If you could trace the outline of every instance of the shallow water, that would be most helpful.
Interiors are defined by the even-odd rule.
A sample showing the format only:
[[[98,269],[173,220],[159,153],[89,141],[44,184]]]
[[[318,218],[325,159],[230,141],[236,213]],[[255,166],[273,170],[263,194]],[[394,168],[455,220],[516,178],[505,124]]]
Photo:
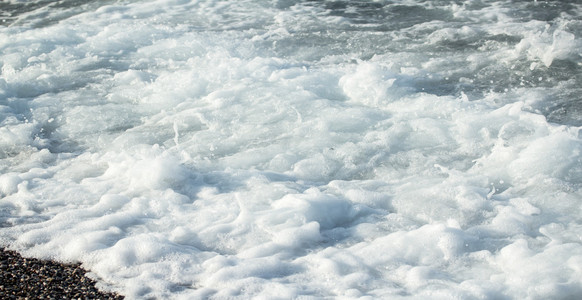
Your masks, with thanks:
[[[104,288],[120,292],[130,298],[290,298],[573,299],[582,293],[582,205],[581,60],[582,5],[557,1],[203,1],[174,0],[140,1],[13,1],[0,2],[0,144],[0,243],[32,256],[82,262]]]

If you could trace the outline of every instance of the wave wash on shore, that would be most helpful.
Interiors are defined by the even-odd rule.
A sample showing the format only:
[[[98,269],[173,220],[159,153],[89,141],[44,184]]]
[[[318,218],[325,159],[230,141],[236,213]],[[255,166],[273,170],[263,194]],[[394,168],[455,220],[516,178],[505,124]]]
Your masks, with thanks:
[[[582,99],[582,5],[551,1],[216,1],[161,0],[145,1],[10,1],[2,1],[0,40],[0,244],[28,256],[82,263],[103,289],[118,292],[130,299],[252,299],[366,299],[573,299],[582,294]]]

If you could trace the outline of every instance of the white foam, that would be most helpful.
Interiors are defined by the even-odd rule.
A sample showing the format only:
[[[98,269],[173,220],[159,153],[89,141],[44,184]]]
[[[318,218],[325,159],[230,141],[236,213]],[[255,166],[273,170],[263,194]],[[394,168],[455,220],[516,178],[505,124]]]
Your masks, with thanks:
[[[331,3],[231,1],[122,1],[89,9],[43,27],[26,18],[0,29],[0,242],[31,256],[83,263],[102,288],[122,292],[128,299],[157,298],[271,299],[280,298],[496,299],[500,298],[567,299],[582,293],[581,191],[582,176],[580,127],[550,123],[541,113],[549,100],[576,90],[554,69],[562,64],[575,69],[579,62],[579,13],[573,9],[548,21],[519,19],[520,9],[541,12],[524,4],[498,2],[455,5],[439,2],[368,3],[386,18],[371,16],[363,2],[331,10]]]

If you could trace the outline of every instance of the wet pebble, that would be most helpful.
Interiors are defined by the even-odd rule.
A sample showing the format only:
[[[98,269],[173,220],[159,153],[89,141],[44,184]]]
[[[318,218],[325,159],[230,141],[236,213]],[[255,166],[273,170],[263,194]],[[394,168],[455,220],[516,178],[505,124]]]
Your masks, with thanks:
[[[95,281],[85,276],[87,271],[81,268],[79,264],[63,264],[56,262],[22,257],[16,252],[0,248],[0,299],[124,299],[122,295],[100,291],[95,286]]]

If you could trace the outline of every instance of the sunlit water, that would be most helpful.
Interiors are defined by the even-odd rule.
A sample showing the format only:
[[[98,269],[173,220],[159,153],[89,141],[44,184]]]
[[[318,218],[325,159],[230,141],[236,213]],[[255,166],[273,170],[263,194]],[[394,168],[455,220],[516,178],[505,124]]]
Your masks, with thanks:
[[[560,1],[204,1],[173,0],[139,1],[9,1],[0,1],[0,244],[34,257],[82,262],[104,289],[116,291],[132,299],[154,298],[273,299],[309,298],[368,299],[578,299],[582,293],[582,5]]]

